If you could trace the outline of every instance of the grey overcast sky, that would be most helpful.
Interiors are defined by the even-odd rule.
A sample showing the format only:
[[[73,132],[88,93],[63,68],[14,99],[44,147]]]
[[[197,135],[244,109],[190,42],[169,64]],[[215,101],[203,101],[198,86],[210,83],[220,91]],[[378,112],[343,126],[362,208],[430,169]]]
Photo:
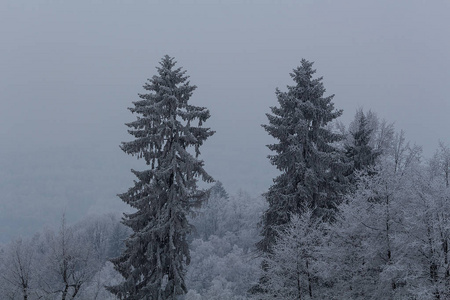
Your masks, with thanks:
[[[156,73],[155,67],[165,53],[174,56],[198,87],[191,103],[208,107],[212,115],[207,125],[218,132],[204,145],[202,154],[207,170],[232,193],[241,188],[254,194],[266,191],[276,171],[266,158],[268,151],[264,146],[271,141],[259,124],[266,123],[265,113],[277,103],[274,91],[292,83],[289,73],[304,58],[315,62],[318,76],[323,76],[327,94],[335,94],[334,107],[345,110],[341,120],[348,124],[357,108],[371,109],[406,132],[408,139],[424,147],[425,155],[431,155],[440,140],[450,144],[450,96],[450,1],[379,1],[234,0],[176,1],[90,1],[0,0],[0,194],[0,219],[23,233],[31,223],[35,227],[45,223],[41,219],[57,218],[63,210],[72,211],[76,208],[73,219],[90,211],[100,211],[120,207],[116,194],[124,191],[133,183],[129,168],[144,168],[141,163],[119,151],[118,143],[131,139],[123,124],[136,118],[126,110],[137,97],[145,81]],[[14,229],[3,229],[4,236]]]

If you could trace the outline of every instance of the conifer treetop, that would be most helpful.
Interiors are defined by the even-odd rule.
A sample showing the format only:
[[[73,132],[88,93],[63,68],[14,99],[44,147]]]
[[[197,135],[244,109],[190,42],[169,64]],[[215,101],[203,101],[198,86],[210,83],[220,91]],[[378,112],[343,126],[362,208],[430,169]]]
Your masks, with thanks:
[[[313,210],[315,216],[319,216],[327,219],[331,218],[337,204],[340,200],[340,195],[345,189],[346,179],[343,172],[349,167],[344,160],[343,154],[336,148],[335,143],[342,140],[343,136],[331,130],[328,125],[342,114],[342,110],[335,110],[332,100],[334,95],[324,96],[326,91],[322,82],[322,77],[312,78],[316,71],[312,67],[313,63],[302,58],[301,64],[290,73],[295,85],[288,85],[286,92],[276,89],[276,95],[279,105],[270,108],[272,113],[266,114],[269,122],[261,126],[278,141],[267,146],[274,154],[268,156],[271,162],[281,173],[278,177],[274,178],[274,183],[265,196],[270,205],[263,217],[263,240],[258,243],[258,248],[264,252],[268,252],[275,241],[278,228],[282,227],[290,221],[290,216],[294,214],[300,214],[307,209]]]
[[[121,256],[112,260],[116,268],[126,281],[108,289],[121,299],[151,299],[160,300],[173,299],[186,293],[187,289],[184,278],[186,272],[185,268],[190,262],[190,256],[187,237],[192,227],[187,218],[194,206],[198,206],[207,196],[208,192],[197,188],[197,181],[200,177],[204,182],[212,182],[213,178],[203,169],[204,162],[198,158],[201,144],[215,132],[201,125],[211,116],[208,109],[187,104],[196,86],[190,84],[186,71],[175,67],[175,59],[165,55],[161,61],[155,76],[148,80],[144,87],[147,93],[139,94],[140,100],[133,102],[134,106],[128,109],[138,115],[135,121],[126,124],[129,128],[128,132],[136,138],[131,141],[121,143],[121,149],[128,154],[144,159],[149,168],[143,171],[131,170],[137,179],[128,191],[118,196],[137,211],[124,215],[123,223],[132,229],[133,233],[126,241],[126,248]],[[190,154],[189,147],[195,148],[195,155]]]

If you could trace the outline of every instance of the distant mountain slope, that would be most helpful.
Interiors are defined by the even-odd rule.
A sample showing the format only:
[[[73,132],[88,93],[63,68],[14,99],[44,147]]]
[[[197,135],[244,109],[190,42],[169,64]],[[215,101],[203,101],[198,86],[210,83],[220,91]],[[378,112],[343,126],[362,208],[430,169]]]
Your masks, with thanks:
[[[38,149],[33,151],[5,152],[0,152],[0,242],[4,242],[18,235],[31,234],[44,226],[54,226],[59,224],[62,213],[66,213],[69,223],[78,220],[89,212],[95,212],[122,211],[126,208],[115,194],[125,191],[132,181],[132,175],[128,170],[137,163],[124,156],[118,147],[115,151],[103,151],[99,149],[77,148],[58,148]]]

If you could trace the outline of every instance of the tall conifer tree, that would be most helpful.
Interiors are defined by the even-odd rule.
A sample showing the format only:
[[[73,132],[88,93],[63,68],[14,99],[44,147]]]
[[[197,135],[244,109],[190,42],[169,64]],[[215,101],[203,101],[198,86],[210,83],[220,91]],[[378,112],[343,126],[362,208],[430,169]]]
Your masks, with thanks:
[[[199,148],[214,132],[201,125],[211,116],[208,109],[187,104],[196,86],[190,84],[184,70],[176,68],[174,59],[166,55],[161,61],[157,70],[158,74],[149,79],[144,88],[148,93],[140,95],[141,100],[134,102],[130,111],[139,115],[136,121],[126,124],[130,128],[128,132],[136,138],[132,141],[122,143],[121,149],[128,154],[144,159],[149,168],[144,171],[131,171],[137,178],[132,188],[118,196],[137,211],[124,215],[123,223],[132,229],[133,233],[126,241],[126,248],[120,257],[113,259],[114,267],[124,276],[125,282],[107,288],[121,299],[145,299],[152,300],[173,299],[187,292],[184,278],[186,265],[189,264],[190,258],[186,237],[191,227],[186,218],[192,207],[200,202],[206,195],[205,191],[198,189],[196,183],[199,178],[207,182],[214,181],[203,168],[204,162],[198,159]],[[188,150],[189,146],[194,148],[195,158]]]
[[[342,114],[342,110],[335,110],[332,101],[334,95],[324,97],[325,89],[322,82],[322,77],[313,79],[313,74],[317,71],[312,68],[313,63],[303,59],[298,67],[290,74],[296,85],[286,87],[288,92],[275,91],[280,106],[271,108],[272,114],[267,114],[269,124],[262,127],[279,142],[267,146],[277,154],[268,156],[271,162],[282,173],[274,179],[274,183],[265,195],[270,206],[263,216],[263,238],[257,245],[262,252],[271,252],[271,247],[275,241],[277,231],[289,222],[292,214],[300,214],[306,209],[312,209],[315,217],[330,218],[340,198],[340,194],[346,187],[343,172],[349,167],[344,161],[344,155],[332,144],[342,139],[342,135],[335,133],[328,129],[327,125]]]
[[[376,159],[381,153],[381,151],[374,150],[371,146],[370,143],[373,133],[373,129],[369,127],[368,121],[363,111],[361,110],[357,112],[355,117],[356,127],[354,131],[350,131],[351,138],[351,142],[345,145],[345,156],[349,159],[351,166],[348,172],[350,182],[355,183],[355,176],[354,172],[362,170],[374,165]],[[373,170],[369,173],[372,174]]]

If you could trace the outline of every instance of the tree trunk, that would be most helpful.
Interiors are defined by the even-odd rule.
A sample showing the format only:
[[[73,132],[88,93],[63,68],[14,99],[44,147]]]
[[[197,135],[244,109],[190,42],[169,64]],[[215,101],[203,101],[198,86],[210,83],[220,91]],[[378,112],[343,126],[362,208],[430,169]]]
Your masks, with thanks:
[[[62,293],[62,297],[61,300],[66,300],[67,295],[69,287],[67,284],[66,285]]]
[[[297,286],[298,300],[301,300],[301,278],[300,280],[301,273],[301,269],[299,265],[299,263],[297,260]]]
[[[307,259],[306,261],[306,265],[308,281],[308,289],[310,298],[312,299],[313,295],[312,294],[312,281],[311,276],[309,270],[309,263]]]

